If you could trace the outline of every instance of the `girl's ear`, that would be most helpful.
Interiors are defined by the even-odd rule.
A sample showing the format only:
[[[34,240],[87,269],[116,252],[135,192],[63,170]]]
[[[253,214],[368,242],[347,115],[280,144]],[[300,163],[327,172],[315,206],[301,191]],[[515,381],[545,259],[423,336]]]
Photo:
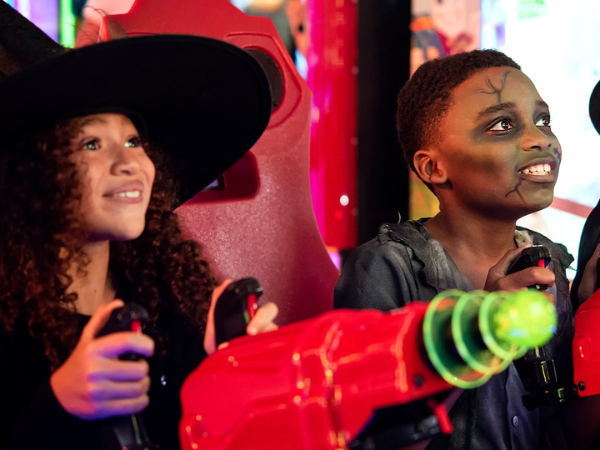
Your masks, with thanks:
[[[443,164],[437,157],[436,152],[430,149],[420,150],[416,152],[413,158],[415,169],[419,177],[425,182],[432,185],[437,185],[445,183],[448,179],[447,173],[443,166]]]

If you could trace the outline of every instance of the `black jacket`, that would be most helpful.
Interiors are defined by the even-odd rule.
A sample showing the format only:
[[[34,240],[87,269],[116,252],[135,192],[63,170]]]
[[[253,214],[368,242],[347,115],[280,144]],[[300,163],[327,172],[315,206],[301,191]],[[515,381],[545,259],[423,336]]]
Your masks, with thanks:
[[[389,225],[387,231],[352,252],[342,270],[341,276],[335,288],[334,307],[362,309],[371,308],[386,311],[403,306],[415,300],[430,300],[436,295],[448,289],[473,290],[472,284],[460,271],[438,241],[432,238],[421,220]],[[464,392],[451,409],[450,416],[454,430],[451,436],[442,435],[433,439],[427,449],[477,450],[532,450],[537,449],[541,439],[545,440],[539,410],[529,411],[523,406],[521,398],[526,392],[515,368],[512,363],[507,370],[493,377],[481,387]],[[558,333],[545,347],[548,357],[554,359],[562,381],[572,384],[572,367],[571,344],[574,332],[568,282],[565,271],[573,259],[564,246],[554,243],[538,233],[518,227],[514,237],[547,246],[551,253],[552,261],[548,267],[555,273],[556,281],[552,290],[555,296],[558,315]]]

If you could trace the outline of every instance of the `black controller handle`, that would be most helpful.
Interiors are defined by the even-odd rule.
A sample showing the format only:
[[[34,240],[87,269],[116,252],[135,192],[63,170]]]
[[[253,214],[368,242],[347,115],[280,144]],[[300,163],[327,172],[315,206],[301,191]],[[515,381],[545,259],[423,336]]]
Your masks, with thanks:
[[[102,421],[102,435],[106,448],[112,450],[155,450],[159,448],[149,439],[141,413],[110,417]],[[141,332],[148,318],[148,313],[144,307],[136,303],[131,302],[120,308],[113,310],[109,319],[97,335],[97,337],[123,331]],[[132,353],[125,354],[118,359],[134,361],[141,359],[139,355]]]
[[[244,336],[246,333],[246,326],[253,317],[258,307],[257,302],[263,291],[258,281],[253,278],[245,278],[231,282],[218,299],[215,306],[214,316],[216,343],[217,346],[236,337]]]
[[[511,264],[508,269],[507,274],[511,274],[522,270],[529,267],[547,267],[551,260],[551,256],[548,248],[542,245],[534,245],[536,246],[529,247],[523,250],[519,255]],[[545,290],[549,287],[546,285],[533,285],[528,288],[539,290]]]
[[[595,291],[599,290],[600,288],[600,257],[599,260],[597,262],[596,272],[596,276]]]
[[[541,406],[550,406],[565,402],[577,395],[575,385],[560,385],[557,376],[554,360],[547,357],[544,347],[540,346],[528,351],[522,358],[513,362],[526,389],[529,393],[523,396],[523,404],[529,411]],[[551,260],[550,252],[545,246],[537,245],[523,250],[519,256],[509,267],[507,275],[530,267],[547,267]],[[546,290],[548,286],[544,285],[531,285],[529,289]]]

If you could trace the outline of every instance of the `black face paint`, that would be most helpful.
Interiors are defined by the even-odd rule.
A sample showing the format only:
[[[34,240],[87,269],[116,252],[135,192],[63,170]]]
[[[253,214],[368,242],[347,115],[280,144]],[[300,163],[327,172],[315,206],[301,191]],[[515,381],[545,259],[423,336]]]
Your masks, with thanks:
[[[470,134],[470,137],[473,142],[477,144],[505,142],[513,141],[519,139],[523,134],[525,127],[522,122],[510,108],[510,104],[507,104],[506,118],[510,120],[512,124],[512,129],[508,130],[503,134],[496,133],[492,135],[489,131],[489,128],[495,123],[497,123],[497,118],[491,123],[486,122],[474,128]]]
[[[495,87],[490,78],[486,78],[486,82],[490,89],[489,91],[485,90],[480,90],[475,92],[474,94],[482,93],[485,94],[497,94],[497,100],[498,104],[502,104],[501,98],[501,94],[505,87],[506,76],[511,72],[507,71],[500,77],[501,87],[499,88]]]
[[[471,135],[471,139],[477,143],[481,143],[487,140],[496,142],[499,140],[511,140],[516,138],[515,134],[520,131],[522,131],[522,127],[517,119],[510,114],[510,110],[514,108],[514,103],[508,103],[503,106],[501,96],[506,84],[506,79],[511,70],[508,70],[500,76],[500,87],[495,86],[491,78],[486,78],[486,83],[489,87],[489,90],[480,90],[476,91],[471,95],[482,94],[497,95],[497,105],[498,112],[501,110],[506,110],[508,118],[513,122],[513,129],[511,132],[507,132],[504,136],[490,136],[487,132],[489,126],[490,128],[494,123],[485,123],[474,129]],[[480,115],[492,114],[491,110],[490,112],[480,113]]]
[[[506,198],[512,193],[514,192],[515,193],[520,197],[523,202],[525,202],[525,200],[519,190],[520,185],[521,185],[523,180],[519,177],[518,180],[517,184],[515,185],[514,189],[508,192],[505,197]],[[515,167],[515,171],[519,172],[518,171],[518,167]]]
[[[506,71],[500,78],[500,87],[496,87],[490,78],[486,78],[486,82],[490,89],[489,90],[484,90],[476,91],[476,93],[491,94],[489,95],[497,94],[497,104],[502,105],[502,100],[501,96],[506,84],[506,79],[510,71]],[[504,137],[507,140],[513,140],[521,135],[524,127],[519,122],[521,121],[513,119],[513,129],[504,136],[489,136],[490,140],[492,139],[496,142]],[[519,176],[518,180],[513,189],[508,192],[505,196],[506,199],[510,194],[515,193],[520,197],[523,202],[525,202],[525,200],[519,189],[523,181]],[[518,166],[515,166],[515,173],[518,173]],[[489,125],[483,126],[486,130]],[[555,154],[559,151],[555,148]],[[559,164],[560,162],[560,156],[558,156]],[[484,132],[482,136],[487,136]]]
[[[553,152],[556,158],[557,163],[557,167],[559,167],[561,163],[562,159],[562,154],[559,150],[558,147],[554,147],[553,150]]]

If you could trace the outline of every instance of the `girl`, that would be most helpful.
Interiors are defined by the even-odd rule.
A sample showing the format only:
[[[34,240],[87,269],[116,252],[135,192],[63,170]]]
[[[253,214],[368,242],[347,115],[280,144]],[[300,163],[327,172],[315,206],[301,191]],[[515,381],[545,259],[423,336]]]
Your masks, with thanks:
[[[184,379],[215,346],[211,323],[206,322],[212,293],[219,294],[207,263],[201,259],[200,244],[182,239],[175,208],[216,178],[253,145],[269,122],[270,102],[268,82],[258,64],[245,51],[220,41],[190,36],[153,36],[115,41],[65,52],[5,3],[0,1],[0,28],[11,44],[2,41],[2,71],[6,76],[0,83],[0,209],[0,449],[50,448],[85,449],[104,448],[100,434],[102,419],[141,412],[153,442],[165,449],[178,448],[177,431],[180,413],[179,390]],[[145,306],[150,314],[145,334],[126,332],[96,337],[113,310],[131,300]],[[261,309],[249,327],[250,332],[272,329],[276,308],[270,304]],[[117,357],[132,351],[149,360],[123,361]]]

